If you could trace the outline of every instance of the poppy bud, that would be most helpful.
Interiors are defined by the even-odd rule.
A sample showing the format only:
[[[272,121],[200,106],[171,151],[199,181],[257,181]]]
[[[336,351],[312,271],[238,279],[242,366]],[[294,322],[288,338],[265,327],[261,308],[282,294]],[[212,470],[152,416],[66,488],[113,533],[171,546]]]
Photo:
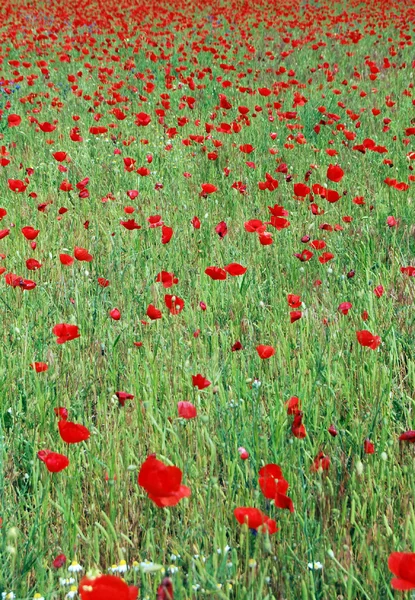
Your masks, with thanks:
[[[311,239],[310,236],[306,235],[302,237],[301,240],[302,243],[308,243],[310,240]]]
[[[120,312],[116,307],[109,312],[109,314],[112,319],[117,321],[120,320],[121,316],[121,314]]]
[[[350,279],[354,277],[355,276],[355,272],[353,269],[351,270],[347,273],[347,278]]]
[[[328,429],[329,434],[333,437],[335,437],[339,434],[338,433],[334,425],[332,423]]]
[[[249,458],[249,454],[245,448],[243,447],[239,447],[238,450],[239,455],[242,460],[246,460]]]
[[[32,241],[30,245],[33,251],[34,250],[35,250],[37,246],[37,243],[34,241]]]

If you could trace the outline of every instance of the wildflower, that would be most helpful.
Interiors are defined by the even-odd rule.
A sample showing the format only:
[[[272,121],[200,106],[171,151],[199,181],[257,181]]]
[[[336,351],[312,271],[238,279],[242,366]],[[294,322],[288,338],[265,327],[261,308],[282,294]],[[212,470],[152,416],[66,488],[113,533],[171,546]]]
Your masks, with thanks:
[[[82,571],[83,569],[83,567],[75,560],[73,560],[71,564],[68,568],[68,571],[71,573],[77,573]]]

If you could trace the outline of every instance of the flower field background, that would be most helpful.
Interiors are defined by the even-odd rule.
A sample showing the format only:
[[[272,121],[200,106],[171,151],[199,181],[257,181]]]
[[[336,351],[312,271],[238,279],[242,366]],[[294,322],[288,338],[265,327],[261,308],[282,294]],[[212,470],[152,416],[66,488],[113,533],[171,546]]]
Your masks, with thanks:
[[[398,597],[415,587],[415,569],[410,555],[392,554],[415,550],[414,477],[415,295],[415,9],[411,1],[316,2],[143,2],[5,1],[0,7],[0,385],[0,590],[4,598],[156,599],[380,600]]]

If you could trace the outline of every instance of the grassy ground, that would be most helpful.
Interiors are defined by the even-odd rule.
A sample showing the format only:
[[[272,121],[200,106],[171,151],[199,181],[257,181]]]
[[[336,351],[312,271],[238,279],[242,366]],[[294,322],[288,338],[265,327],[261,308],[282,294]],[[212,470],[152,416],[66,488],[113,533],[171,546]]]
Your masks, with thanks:
[[[140,597],[152,599],[166,569],[173,581],[175,598],[372,599],[394,598],[386,562],[390,551],[415,549],[413,447],[397,439],[413,426],[415,373],[414,342],[414,278],[400,271],[415,261],[414,163],[414,118],[413,63],[414,12],[410,2],[329,3],[213,6],[118,3],[108,0],[102,5],[14,3],[1,8],[1,134],[2,154],[0,206],[7,211],[0,225],[11,232],[1,240],[0,330],[0,515],[0,590],[25,600],[39,593],[46,599],[64,598],[81,575],[67,570],[73,560],[89,571],[129,565],[125,579],[140,586]],[[167,464],[179,466],[192,495],[171,508],[159,509],[136,482],[140,466],[152,451]],[[281,465],[296,512],[278,509],[260,493],[258,470],[268,462]],[[233,510],[242,506],[258,508],[277,521],[277,534],[254,534],[235,520]],[[290,225],[280,231],[268,224],[274,243],[265,245],[243,225],[253,218],[268,223],[273,205],[284,205]],[[66,445],[59,436],[55,407],[67,407],[70,421],[85,425],[92,435],[85,443]],[[331,203],[318,195],[294,196],[295,183],[318,184],[340,192],[339,202]],[[45,448],[69,456],[70,466],[60,473],[50,473],[36,455]],[[306,438],[295,438],[285,403],[294,395],[300,399]],[[216,282],[205,274],[206,267],[239,263],[247,268],[245,275]],[[81,337],[60,345],[51,331],[59,323],[77,324]],[[89,250],[93,261],[61,265],[59,254],[73,255],[76,246]],[[355,333],[363,329],[381,337],[379,349],[360,346]],[[196,420],[179,419],[177,403],[186,399],[198,408]],[[164,295],[174,294],[186,302],[180,315],[169,314]],[[171,240],[163,245],[161,228],[148,225],[153,214],[174,230]],[[34,290],[6,284],[8,273],[37,282]],[[175,274],[179,282],[168,290],[154,280],[162,270]],[[328,471],[312,471],[313,461],[320,451],[331,458]],[[326,178],[328,165],[341,165],[345,176],[338,184]],[[20,230],[27,225],[39,230],[34,250]],[[192,385],[192,376],[200,373],[212,383],[201,392]],[[268,173],[280,183],[273,191],[258,189]],[[261,361],[255,347],[273,345],[276,354]],[[145,314],[150,303],[162,311],[162,319],[151,321]],[[300,240],[305,234],[328,245],[321,251]],[[26,180],[27,189],[19,194],[10,189],[9,180]],[[114,394],[120,390],[135,396],[122,407]],[[289,308],[287,294],[301,295],[301,308]],[[142,229],[127,231],[119,222],[134,218]],[[52,559],[63,552],[67,564],[55,570]],[[294,254],[311,249],[314,257],[303,263]],[[151,123],[138,127],[136,114],[150,114]],[[405,191],[386,184],[386,177],[409,185]],[[47,362],[48,371],[35,373],[33,361]],[[87,198],[75,185],[89,177]],[[224,220],[228,231],[222,239],[214,228]],[[34,272],[26,268],[29,257],[43,265]],[[364,453],[365,438],[374,442],[374,454]],[[39,131],[39,122],[57,125],[52,132]],[[69,133],[77,126],[84,141],[73,141]],[[218,188],[213,194],[201,194],[205,182]],[[290,311],[300,309],[303,318],[290,323]],[[338,310],[340,302],[353,304],[346,316]],[[317,260],[325,251],[335,255],[327,264]],[[52,156],[57,150],[68,154],[61,164]],[[125,170],[125,157],[137,161],[131,171]],[[100,136],[89,132],[95,125],[107,128]],[[62,180],[72,183],[72,192],[60,190]],[[115,307],[122,313],[116,322],[108,313]],[[247,449],[250,458],[241,461],[238,447]],[[250,155],[239,150],[244,143],[254,146]],[[200,230],[190,225],[194,215],[201,220]],[[327,429],[333,423],[339,434],[332,438]],[[232,107],[219,107],[221,93]],[[98,277],[109,279],[109,287],[100,287]],[[151,170],[147,177],[136,172],[141,166]],[[225,133],[223,122],[239,130]],[[378,298],[374,291],[380,284],[385,292]],[[238,339],[244,349],[230,351]],[[244,119],[237,107],[249,108]],[[126,115],[120,121],[114,107]],[[386,224],[392,215],[398,226]]]

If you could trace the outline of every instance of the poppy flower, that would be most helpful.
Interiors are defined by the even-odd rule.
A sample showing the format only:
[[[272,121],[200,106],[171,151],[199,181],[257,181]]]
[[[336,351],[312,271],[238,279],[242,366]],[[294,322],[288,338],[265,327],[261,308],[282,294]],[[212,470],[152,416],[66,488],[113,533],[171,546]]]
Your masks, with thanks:
[[[278,529],[275,520],[271,519],[257,508],[245,507],[239,507],[234,510],[234,515],[236,519],[241,525],[246,524],[250,530],[251,529],[259,531],[263,533],[267,532],[270,534],[274,534]]]
[[[75,259],[71,256],[66,254],[60,254],[59,256],[61,264],[65,266],[68,266],[72,265]]]
[[[338,434],[338,432],[334,425],[333,424],[329,426],[328,430],[329,434],[333,437],[336,437]]]
[[[154,305],[150,304],[147,309],[146,313],[148,317],[152,320],[162,319],[162,314],[160,310],[157,309]]]
[[[126,221],[120,221],[120,224],[126,229],[130,231],[137,230],[141,229],[141,225],[139,225],[134,219],[130,219]]]
[[[110,285],[110,281],[107,279],[100,277],[99,276],[98,280],[97,280],[99,285],[104,288],[108,287]]]
[[[205,269],[205,274],[212,278],[210,279],[217,280],[225,280],[227,276],[227,274],[225,270],[218,267],[217,267],[212,266]]]
[[[52,563],[52,566],[56,569],[58,569],[65,565],[66,561],[67,560],[65,555],[63,554],[58,554],[60,555],[56,556]]]
[[[178,278],[173,274],[175,273],[170,273],[166,271],[161,271],[156,277],[155,281],[157,282],[161,282],[164,288],[169,288],[178,283]]]
[[[20,125],[21,123],[21,118],[19,115],[15,114],[9,114],[7,119],[8,121],[8,127],[15,127]]]
[[[302,411],[299,411],[295,413],[293,422],[291,428],[291,430],[294,436],[299,439],[302,439],[306,437],[306,429],[303,423],[302,422],[303,415]]]
[[[301,305],[302,304],[301,297],[297,295],[293,294],[288,294],[287,297],[287,301],[290,308],[299,308]]]
[[[26,266],[28,270],[38,270],[42,266],[40,262],[33,258],[26,260]]]
[[[38,458],[45,464],[49,472],[55,473],[59,472],[63,470],[69,466],[69,459],[64,455],[47,450],[42,450],[37,453]]]
[[[338,306],[338,310],[344,315],[347,315],[349,310],[352,308],[352,304],[349,302],[343,302]]]
[[[120,405],[124,407],[125,403],[126,400],[130,400],[134,399],[134,395],[131,394],[126,392],[120,391],[119,391],[115,393],[115,396],[118,398]]]
[[[389,569],[395,576],[391,581],[392,588],[399,590],[410,590],[415,589],[415,553],[405,552],[392,552],[388,559],[388,565]]]
[[[108,312],[111,318],[112,319],[117,321],[121,319],[121,313],[118,308],[114,308]]]
[[[327,170],[327,177],[330,181],[335,182],[337,183],[341,181],[344,175],[344,171],[338,165],[334,165],[330,164]]]
[[[10,234],[10,229],[2,229],[4,230],[0,230],[0,240],[5,238],[6,237]]]
[[[271,357],[275,354],[275,350],[274,347],[265,345],[260,345],[256,347],[256,348],[258,355],[261,359],[267,359]]]
[[[25,191],[27,187],[24,182],[20,180],[8,179],[8,185],[10,190],[17,193],[21,193]]]
[[[243,349],[243,347],[240,341],[238,340],[232,345],[231,350],[232,352],[239,351]]]
[[[192,419],[196,417],[197,415],[197,410],[195,406],[190,402],[186,401],[179,401],[177,406],[178,408],[178,413],[179,417],[186,419]]]
[[[30,365],[37,373],[39,373],[44,372],[48,370],[48,366],[46,363],[40,362],[35,362]]]
[[[74,254],[75,258],[79,261],[91,262],[93,260],[93,256],[84,248],[83,248],[76,246],[74,250]]]
[[[164,225],[162,227],[162,236],[161,240],[163,245],[168,244],[171,239],[174,233],[172,228]]]
[[[191,222],[192,226],[196,229],[200,229],[201,225],[200,219],[196,216],[191,220]]]
[[[356,331],[356,336],[358,341],[360,345],[370,348],[374,350],[378,348],[381,342],[381,337],[374,335],[367,330]]]
[[[284,479],[281,468],[275,464],[267,464],[259,470],[259,478],[258,483],[265,498],[274,500],[275,505],[280,508],[287,509],[291,512],[294,512],[294,507],[291,499],[286,494],[289,486],[288,482]]]
[[[58,344],[62,344],[77,338],[80,337],[78,326],[70,324],[66,324],[62,323],[54,326],[53,330],[53,334],[57,336],[57,340],[56,340]]]
[[[410,443],[415,443],[415,430],[408,430],[400,435],[399,437],[399,441],[407,441]]]
[[[82,578],[79,585],[79,593],[81,600],[136,600],[138,596],[138,588],[135,586],[130,586],[123,580],[119,577],[111,575],[101,575],[93,579],[86,577]]]
[[[172,582],[169,577],[165,577],[160,584],[157,589],[157,593],[156,600],[174,600],[174,592]]]
[[[88,440],[90,436],[90,432],[85,426],[78,424],[65,420],[60,420],[58,423],[59,432],[61,437],[63,441],[69,444],[73,444]]]
[[[238,263],[231,263],[224,267],[224,269],[229,275],[234,276],[240,276],[245,274],[247,270],[247,268],[242,266]]]
[[[168,466],[157,459],[155,455],[150,455],[142,465],[138,477],[138,484],[145,489],[149,497],[157,506],[162,507],[174,506],[183,498],[188,497],[192,494],[189,488],[181,484],[182,478],[182,471],[177,466]]]
[[[26,226],[21,229],[21,230],[24,236],[27,240],[35,240],[38,235],[40,231],[41,230],[37,230],[30,226]]]
[[[218,188],[214,185],[209,183],[203,183],[205,184],[201,184],[202,192],[203,194],[208,195],[213,193],[217,191]]]
[[[176,315],[178,314],[183,310],[184,306],[184,300],[174,295],[165,295],[165,304],[169,311],[172,315]]]
[[[222,221],[215,227],[215,231],[219,236],[222,240],[225,237],[228,232],[228,229],[226,223],[223,221]]]
[[[302,314],[304,314],[300,311],[291,311],[290,314],[290,323],[293,323],[298,320],[302,318]]]
[[[326,456],[321,450],[315,458],[311,467],[311,471],[314,472],[319,472],[328,471],[331,463],[330,458]]]
[[[203,390],[211,385],[211,382],[200,374],[196,374],[198,375],[192,376],[192,382],[193,386],[198,388],[199,390]]]
[[[364,441],[364,450],[365,454],[374,454],[375,451],[375,447],[373,443],[367,437]]]

